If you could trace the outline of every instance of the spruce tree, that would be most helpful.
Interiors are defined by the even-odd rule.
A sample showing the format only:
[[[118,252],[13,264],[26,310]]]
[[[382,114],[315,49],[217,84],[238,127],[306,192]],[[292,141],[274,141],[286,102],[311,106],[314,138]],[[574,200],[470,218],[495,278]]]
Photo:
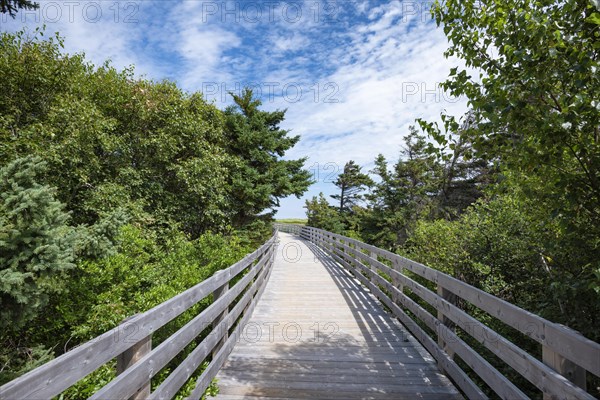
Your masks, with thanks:
[[[309,171],[303,169],[306,158],[287,160],[282,159],[286,152],[298,142],[300,136],[288,136],[288,131],[280,128],[280,123],[284,120],[285,110],[270,112],[260,110],[261,101],[254,98],[253,93],[250,89],[245,89],[239,96],[232,94],[235,104],[225,110],[225,130],[227,150],[234,159],[230,169],[230,194],[234,212],[232,219],[235,227],[241,227],[250,223],[258,218],[259,214],[266,216],[274,215],[274,211],[264,215],[264,211],[279,206],[279,200],[290,195],[301,196],[311,183]]]
[[[334,184],[340,189],[340,193],[330,196],[339,201],[339,209],[340,213],[349,213],[352,209],[363,197],[361,193],[366,188],[372,185],[372,181],[368,175],[361,172],[361,167],[356,164],[353,160],[351,160],[345,164],[343,173],[339,175]]]
[[[26,157],[17,159],[0,169],[0,327],[4,332],[16,330],[35,318],[47,303],[50,294],[60,291],[63,287],[63,274],[73,267],[73,248],[76,238],[73,229],[66,224],[70,216],[63,210],[63,205],[55,199],[55,190],[38,182],[39,176],[44,170],[45,165],[39,158]]]
[[[320,228],[331,232],[340,233],[343,231],[344,227],[336,208],[332,207],[328,202],[322,192],[318,196],[313,196],[311,200],[306,200],[304,208],[306,208],[307,221],[307,225],[313,227]]]
[[[0,13],[8,13],[11,17],[15,18],[16,12],[20,9],[31,10],[39,8],[39,3],[36,3],[29,0],[0,0]]]

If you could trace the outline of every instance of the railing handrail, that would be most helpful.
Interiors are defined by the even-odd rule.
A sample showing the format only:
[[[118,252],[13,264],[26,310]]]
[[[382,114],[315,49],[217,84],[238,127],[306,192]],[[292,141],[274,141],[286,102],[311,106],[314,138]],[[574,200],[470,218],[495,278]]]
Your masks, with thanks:
[[[522,392],[454,332],[454,325],[459,327],[540,389],[546,396],[557,395],[568,398],[594,399],[591,395],[578,386],[585,387],[585,370],[600,377],[600,345],[568,327],[550,321],[505,301],[442,272],[393,253],[345,236],[315,228],[303,226],[280,225],[279,230],[298,234],[326,251],[347,268],[385,304],[386,304],[438,361],[440,365],[470,397],[486,397],[477,386],[452,359],[456,353],[495,391],[503,398],[527,398]],[[453,296],[461,298],[543,345],[543,362],[537,359],[458,307],[452,300]],[[438,315],[434,316],[404,293],[404,287],[410,288],[414,294],[437,310]],[[405,269],[437,285],[437,293],[427,288],[403,273]],[[438,344],[404,311],[408,310],[437,335]],[[391,266],[384,264],[380,259],[389,261]],[[382,273],[388,276],[390,280],[383,278]]]
[[[212,331],[193,352],[196,358],[192,360],[185,359],[186,366],[196,365],[191,371],[178,368],[156,389],[162,392],[175,394],[211,351],[216,350],[222,362],[225,350],[231,351],[231,338],[227,339],[227,331],[237,322],[236,333],[250,314],[266,283],[273,263],[277,241],[277,229],[274,235],[258,249],[226,269],[218,271],[212,276],[194,286],[147,311],[135,316],[118,326],[0,387],[1,400],[18,399],[47,399],[58,395],[89,374],[143,340],[209,295],[219,292],[220,296],[211,305],[153,350],[102,388],[94,397],[125,398],[131,396],[155,374],[162,368],[156,365],[157,360],[164,366],[222,313],[224,317],[214,326]],[[200,393],[196,398],[200,397],[220,367],[214,368],[215,359],[199,378],[193,394]],[[249,267],[248,272],[230,289],[229,282]],[[227,312],[230,305],[246,288],[247,290],[231,311]],[[174,349],[170,339],[179,340]],[[199,348],[205,350],[199,359]],[[243,313],[244,319],[237,321]],[[154,392],[150,398],[156,398]],[[186,379],[180,379],[186,374]]]

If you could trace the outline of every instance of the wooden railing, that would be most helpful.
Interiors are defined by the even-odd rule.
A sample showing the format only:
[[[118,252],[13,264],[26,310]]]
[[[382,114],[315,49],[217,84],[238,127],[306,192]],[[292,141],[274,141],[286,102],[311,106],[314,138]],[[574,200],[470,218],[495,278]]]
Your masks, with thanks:
[[[305,227],[301,225],[291,224],[286,224],[276,223],[275,225],[274,223],[274,228],[280,231],[293,234],[299,236],[301,235],[302,231]]]
[[[520,399],[529,397],[463,339],[468,335],[504,363],[509,366],[538,388],[544,395],[544,399],[594,399],[586,390],[586,371],[600,377],[600,344],[592,341],[567,327],[549,321],[441,272],[395,254],[344,236],[309,227],[279,226],[281,231],[297,234],[323,249],[346,268],[384,304],[410,331],[437,361],[440,367],[470,399],[487,398],[485,392],[460,366],[457,356],[491,388],[501,399]],[[542,360],[522,349],[465,311],[465,307],[457,306],[457,299],[467,302],[539,343],[542,348]],[[435,311],[431,312],[421,305],[421,301]],[[409,275],[421,278],[413,279]]]
[[[277,244],[277,231],[274,236],[258,249],[227,269],[216,272],[213,276],[150,310],[132,317],[119,326],[28,373],[0,387],[0,400],[49,399],[60,394],[83,378],[117,357],[117,376],[93,395],[91,399],[125,399],[130,398],[171,399],[193,375],[202,364],[211,355],[210,363],[197,379],[189,399],[199,399],[210,384],[228,356],[261,295],[271,270]],[[151,337],[153,333],[207,297],[213,295],[213,302],[185,325],[155,348],[151,349]],[[212,330],[189,354],[151,393],[149,380],[202,333],[208,329]],[[235,277],[235,284],[229,285]]]

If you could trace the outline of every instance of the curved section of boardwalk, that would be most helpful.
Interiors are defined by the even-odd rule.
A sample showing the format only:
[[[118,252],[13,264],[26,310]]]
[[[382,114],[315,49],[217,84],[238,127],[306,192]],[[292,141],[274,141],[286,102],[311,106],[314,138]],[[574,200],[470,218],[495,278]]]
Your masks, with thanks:
[[[456,399],[462,398],[446,377],[440,373],[433,359],[399,323],[383,310],[379,302],[346,271],[328,256],[310,243],[286,233],[279,233],[280,242],[270,279],[263,295],[228,360],[217,376],[220,391],[217,398],[222,400],[267,398],[272,399],[306,398],[319,399]]]

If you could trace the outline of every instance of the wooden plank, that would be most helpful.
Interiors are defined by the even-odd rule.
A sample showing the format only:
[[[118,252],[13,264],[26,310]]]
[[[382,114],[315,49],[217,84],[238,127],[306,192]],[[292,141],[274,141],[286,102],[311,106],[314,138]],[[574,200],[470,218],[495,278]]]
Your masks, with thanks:
[[[217,300],[225,295],[229,289],[229,281],[222,286],[213,292],[213,302]],[[213,331],[225,318],[229,310],[229,305],[227,305],[221,314],[218,315],[213,322]],[[223,344],[224,344],[228,337],[228,332],[225,330],[222,335],[220,341],[215,346],[212,351],[213,351],[213,357]],[[263,256],[263,260],[264,258],[267,256]]]
[[[390,252],[383,250],[378,251],[371,246],[354,241],[359,247],[364,248],[399,264],[405,268],[433,282],[437,283],[507,324],[550,348],[554,351],[575,362],[594,374],[600,377],[600,344],[591,341],[572,329],[549,321],[476,288],[448,275]]]
[[[117,357],[116,374],[120,375],[151,351],[152,347],[152,337],[148,335],[148,337],[137,343],[125,352],[121,354]],[[150,380],[148,379],[128,400],[140,400],[145,399],[150,395],[151,389]]]
[[[375,380],[371,380],[366,382],[330,381],[319,380],[305,381],[293,379],[289,380],[267,380],[259,377],[251,378],[252,374],[244,374],[244,377],[251,377],[249,379],[220,376],[219,381],[223,387],[231,386],[240,387],[245,387],[252,390],[256,387],[263,388],[278,388],[288,390],[317,390],[321,392],[335,392],[339,391],[364,393],[369,391],[369,387],[375,386],[372,391],[381,393],[385,393],[392,396],[396,394],[433,393],[438,394],[454,394],[457,392],[449,390],[447,383],[442,381],[436,382],[424,382],[421,376],[420,380],[415,379],[406,381],[398,380],[395,382],[383,382]]]
[[[439,297],[447,301],[452,304],[456,304],[456,297],[453,293],[446,289],[442,286],[438,284],[437,289],[437,293]],[[449,347],[445,336],[441,334],[439,326],[437,331],[438,339],[438,345],[451,357],[453,357],[452,349]],[[440,325],[443,325],[447,327],[451,330],[455,329],[454,328],[454,324],[449,318],[445,316],[442,310],[438,308],[438,313],[437,317]],[[442,330],[443,332],[447,330]]]
[[[586,370],[555,352],[547,346],[543,346],[542,353],[542,361],[551,368],[567,378],[577,386],[586,391]],[[545,392],[544,396],[544,400],[551,400],[555,397],[551,394]]]
[[[272,262],[273,258],[270,258],[269,269],[264,282],[262,282],[256,295],[245,310],[244,315],[236,327],[232,335],[225,343],[206,369],[197,380],[195,387],[189,397],[192,399],[200,399],[207,388],[210,384],[229,355],[240,335],[241,331],[250,318],[257,303],[264,291],[272,269]]]
[[[149,336],[155,331],[184,312],[224,283],[231,276],[237,274],[265,252],[276,241],[274,236],[261,247],[227,269],[216,273],[210,278],[132,319],[132,320],[115,328],[12,381],[0,387],[3,398],[16,399],[51,398],[59,394],[87,375],[126,350],[133,344]]]
[[[89,398],[92,400],[126,398],[132,395],[140,386],[147,379],[157,373],[184,348],[215,320],[219,316],[253,279],[263,266],[268,258],[264,257],[228,291],[161,344],[123,373],[114,379]],[[220,339],[226,331],[217,333]]]
[[[199,400],[206,390],[231,352],[244,326],[248,321],[264,289],[264,285],[255,298],[253,298],[246,312],[236,327],[232,335],[225,343],[206,369],[198,379],[194,388],[188,398],[194,400]]]
[[[392,304],[388,303],[394,313],[402,322],[417,338],[434,357],[438,360],[441,368],[447,372],[469,398],[487,398],[485,395],[469,377],[439,348],[423,330],[408,317],[399,307]],[[379,289],[372,285],[370,281],[364,278],[361,273],[354,271],[355,275],[372,291],[381,295],[381,299],[388,298]],[[331,255],[338,261],[348,268],[353,268],[346,261],[342,259],[335,252]],[[363,264],[365,272],[368,270]],[[383,278],[378,276],[383,282]],[[356,262],[353,258],[351,261]],[[336,249],[336,252],[340,251]]]
[[[430,304],[439,310],[443,310],[443,314],[448,317],[472,336],[483,344],[500,358],[543,391],[557,394],[567,397],[591,399],[592,397],[572,384],[539,361],[477,320],[447,301],[416,282],[406,277],[399,277],[415,293]],[[397,290],[386,282],[388,290]],[[382,264],[381,269],[390,269]]]
[[[232,399],[263,399],[267,400],[284,399],[308,399],[331,400],[352,400],[356,399],[365,400],[413,400],[417,399],[422,400],[455,400],[463,398],[455,393],[396,393],[392,395],[374,390],[358,392],[353,392],[341,390],[324,392],[318,389],[293,389],[271,388],[254,388],[249,392],[248,388],[236,387],[227,387],[222,390],[222,394],[217,395],[216,400]]]
[[[447,380],[444,375],[440,373],[436,374],[430,373],[428,376],[428,382],[424,381],[422,374],[419,370],[413,370],[413,374],[391,374],[383,376],[377,370],[370,373],[361,372],[349,374],[344,371],[333,370],[316,373],[298,373],[294,371],[273,372],[265,369],[259,370],[254,368],[250,371],[245,371],[228,369],[219,373],[219,381],[225,387],[224,381],[228,379],[233,379],[239,382],[246,382],[256,384],[260,382],[280,381],[281,382],[298,382],[311,383],[316,381],[332,383],[350,383],[361,385],[364,390],[364,386],[381,384],[399,386],[422,385],[426,383],[436,386],[448,387]]]
[[[398,290],[396,294],[398,298],[412,313],[416,315],[434,331],[441,331],[438,335],[445,338],[444,343],[454,351],[459,351],[459,356],[502,398],[507,399],[528,398],[523,393],[498,371],[480,356],[469,346],[465,343],[453,332],[437,320],[414,301],[403,294],[395,287],[381,277],[376,283],[386,286],[387,290]],[[396,311],[392,301],[388,298],[385,304],[394,311]],[[442,347],[447,354],[446,349]]]
[[[486,399],[487,397],[481,390],[451,358],[437,346],[437,345],[427,334],[424,330],[420,327],[402,310],[394,304],[391,309],[399,319],[411,332],[435,359],[438,360],[439,365],[453,380],[470,399]],[[355,276],[374,293],[379,293],[382,298],[387,297],[374,285],[360,273],[355,272]],[[332,252],[331,254],[334,258],[343,265],[348,268],[352,268],[350,264]]]
[[[194,373],[217,343],[224,336],[219,333],[228,331],[246,308],[260,288],[263,284],[268,272],[269,268],[262,270],[258,278],[240,300],[218,325],[186,358],[155,390],[148,398],[149,400],[164,399],[172,399],[180,389]]]
[[[524,393],[507,378],[503,375],[472,348],[455,334],[456,333],[444,325],[440,324],[440,330],[446,339],[446,345],[450,347],[475,373],[482,378],[491,389],[503,399],[529,399],[529,397]]]
[[[498,319],[558,353],[589,371],[595,375],[600,377],[600,345],[586,338],[577,332],[565,326],[558,324],[549,321],[478,289],[470,286],[463,282],[449,276],[442,275],[437,278],[439,283],[459,296]]]
[[[541,362],[476,319],[457,307],[413,281],[407,280],[411,288],[418,292],[421,298],[438,309],[442,309],[444,314],[475,339],[481,343],[492,352],[544,392],[555,394],[565,398],[593,399],[593,397]]]
[[[280,358],[274,359],[267,359],[252,357],[241,357],[234,354],[229,358],[224,367],[223,373],[227,373],[231,371],[240,371],[244,372],[253,371],[268,371],[272,373],[290,373],[304,375],[332,375],[330,374],[362,375],[367,374],[372,375],[376,374],[390,377],[411,376],[422,376],[423,372],[437,376],[440,372],[436,365],[431,363],[415,362],[410,362],[406,361],[391,363],[383,361],[372,362],[356,361],[330,361],[316,360],[312,362],[307,362],[299,363],[293,360]]]
[[[295,263],[285,262],[279,254],[272,272],[273,276],[265,290],[265,294],[256,308],[250,322],[273,323],[297,322],[302,329],[310,328],[309,322],[336,322],[340,329],[333,337],[325,342],[310,340],[290,341],[263,339],[257,343],[242,340],[235,347],[227,362],[217,376],[221,393],[232,391],[245,396],[255,395],[264,390],[274,397],[278,392],[280,397],[307,396],[314,398],[355,398],[369,398],[369,389],[381,393],[386,385],[402,387],[401,382],[410,386],[411,398],[415,397],[414,389],[433,390],[432,382],[440,381],[439,389],[451,398],[460,398],[458,392],[440,372],[434,361],[412,337],[405,343],[407,334],[391,316],[382,311],[374,297],[363,289],[355,278],[321,250],[306,242],[294,239],[302,248],[302,257]],[[341,391],[345,396],[339,397],[339,391],[320,383],[328,376],[333,380],[343,380],[345,372],[356,377],[353,383],[359,391],[353,392]],[[306,385],[307,389],[290,389],[264,387],[274,380],[280,384],[287,375],[289,382]],[[235,385],[246,378],[250,387],[243,388]],[[281,233],[282,243],[293,239]],[[370,371],[371,381],[367,380],[366,371]],[[262,380],[250,379],[259,375]],[[280,370],[272,369],[279,364]],[[288,279],[294,284],[285,284]],[[311,238],[317,241],[317,234]]]
[[[336,234],[330,234],[335,238],[348,241],[356,246],[389,260],[399,272],[404,268],[441,286],[473,304],[501,321],[527,335],[589,371],[597,376],[600,376],[600,344],[594,342],[575,331],[562,325],[554,323],[496,297],[448,275],[388,251]]]

